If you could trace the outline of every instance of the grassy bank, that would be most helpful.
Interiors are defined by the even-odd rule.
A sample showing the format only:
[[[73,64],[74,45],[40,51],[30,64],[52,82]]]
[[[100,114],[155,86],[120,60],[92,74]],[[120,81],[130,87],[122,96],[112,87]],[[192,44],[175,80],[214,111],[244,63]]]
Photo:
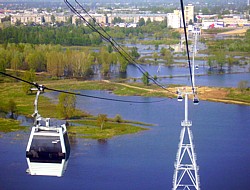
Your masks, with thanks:
[[[145,86],[143,84],[135,83],[123,83],[119,81],[115,82],[105,81],[79,81],[71,79],[72,80],[61,80],[41,81],[39,83],[51,88],[63,90],[107,90],[122,96],[139,96],[162,97],[175,97],[176,86],[171,86],[168,91],[161,89],[155,85]],[[75,113],[74,117],[80,119],[71,122],[77,123],[75,125],[70,127],[69,131],[71,135],[77,134],[78,137],[97,139],[110,138],[117,135],[131,134],[146,130],[145,125],[147,124],[124,121],[121,123],[114,122],[114,120],[110,119],[105,124],[104,128],[101,130],[96,120],[91,117],[84,112],[77,110]],[[1,83],[0,96],[2,102],[0,109],[3,108],[7,111],[8,103],[11,99],[15,101],[17,108],[17,113],[26,116],[31,116],[34,111],[34,105],[35,94],[31,95],[26,95],[22,89],[22,83],[18,82],[11,82],[7,83]],[[236,88],[198,87],[198,93],[200,100],[212,101],[236,104],[250,105],[250,91],[248,89],[243,92]],[[43,117],[58,118],[57,110],[57,106],[44,96],[40,96],[39,101],[39,112]],[[19,123],[13,120],[1,119],[0,124],[0,132],[8,132],[25,129],[20,127]]]
[[[11,132],[15,132],[20,130],[24,130],[28,128],[27,127],[21,126],[20,127],[20,122],[16,120],[10,119],[8,119],[0,118],[0,132],[6,133]]]
[[[137,133],[148,129],[141,126],[140,127],[135,125],[131,123],[127,123],[122,122],[122,123],[113,122],[109,121],[104,124],[103,128],[102,130],[96,120],[92,120],[86,119],[85,120],[71,121],[75,123],[75,126],[70,126],[69,129],[69,134],[72,135],[77,135],[75,136],[81,138],[100,139],[106,139],[121,135]],[[144,126],[148,126],[146,123]]]
[[[31,116],[33,114],[34,110],[34,106],[35,94],[29,95],[25,94],[22,89],[22,84],[20,83],[2,83],[1,85],[0,94],[0,98],[2,101],[1,107],[5,108],[3,109],[8,109],[8,103],[11,99],[12,100],[16,103],[18,115],[19,114],[27,116]],[[38,105],[39,107],[39,111],[43,117],[57,117],[57,115],[55,111],[56,109],[56,105],[51,103],[48,98],[44,97],[45,96],[40,96]]]
[[[146,86],[140,83],[130,83],[103,81],[79,81],[72,79],[68,79],[66,80],[59,80],[43,81],[39,82],[47,87],[62,90],[104,90],[111,91],[115,94],[121,96],[135,96],[158,97],[165,97],[174,98],[175,96],[176,86],[172,85],[168,88],[168,91],[162,89],[155,85]],[[22,87],[22,83],[18,82],[19,83],[14,82],[10,83],[1,83],[0,95],[0,99],[2,100],[0,108],[3,107],[7,107],[9,101],[14,100],[17,106],[18,115],[19,114],[27,116],[31,116],[34,111],[34,106],[35,94],[31,95],[27,95],[23,92]],[[250,105],[250,91],[246,90],[243,92],[236,88],[209,87],[199,87],[198,90],[199,98],[202,100],[214,99],[218,101],[222,99],[227,100],[236,100],[245,104],[246,103]],[[40,95],[38,104],[40,113],[44,117],[58,118],[57,109],[56,104],[51,103],[50,99]],[[86,116],[86,113],[82,112],[78,110],[75,114],[76,117]]]
[[[143,126],[147,126],[149,125],[139,122],[123,121],[119,123],[112,121],[115,119],[110,119],[105,124],[104,128],[101,130],[97,123],[96,119],[79,110],[78,109],[75,113],[74,117],[81,119],[69,121],[76,123],[77,126],[73,126],[69,127],[69,133],[72,135],[77,134],[78,137],[81,137],[95,139],[105,139],[110,138],[114,136],[127,134],[131,134],[146,130]],[[22,87],[22,83],[16,82],[12,82],[10,83],[2,83],[2,87],[0,91],[0,98],[2,101],[1,109],[8,113],[8,102],[13,99],[16,104],[18,114],[23,115],[30,117],[34,111],[34,106],[35,94],[29,95],[23,92]],[[115,90],[120,88],[116,87],[112,84],[104,82],[87,82],[72,80],[55,80],[53,81],[46,81],[41,83],[48,87],[52,87],[58,89],[69,90],[67,89],[76,90]],[[58,118],[57,109],[56,103],[55,105],[47,98],[41,95],[38,102],[39,112],[43,117]],[[18,121],[9,119],[0,119],[0,131],[5,133],[12,132],[25,129],[25,127],[22,127]],[[131,94],[135,94],[139,95],[141,93],[138,89]],[[127,90],[131,92],[131,90]]]

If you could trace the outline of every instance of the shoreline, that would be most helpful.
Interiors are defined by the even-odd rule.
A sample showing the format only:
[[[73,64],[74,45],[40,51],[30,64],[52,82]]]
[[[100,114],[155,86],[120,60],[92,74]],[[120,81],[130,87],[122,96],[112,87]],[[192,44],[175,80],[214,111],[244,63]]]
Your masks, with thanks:
[[[67,86],[71,86],[71,90],[103,90],[112,91],[115,95],[122,96],[136,96],[155,97],[159,97],[174,98],[177,96],[175,91],[179,88],[187,87],[180,85],[172,85],[168,89],[168,91],[161,89],[157,86],[152,84],[148,86],[146,86],[140,83],[136,83],[118,82],[108,80],[88,81],[80,81],[73,79],[67,79],[63,80],[60,80],[60,82],[54,80],[52,85],[52,83],[43,84],[54,88],[67,89]],[[245,94],[243,93],[237,88],[233,87],[220,87],[198,86],[198,96],[200,100],[233,104],[244,105],[250,106],[250,93],[248,89]],[[248,98],[244,100],[239,99],[239,95],[243,95]],[[231,93],[237,94],[236,98],[230,96]]]
[[[62,80],[42,81],[38,82],[46,86],[46,87],[63,90],[102,90],[109,91],[118,96],[139,96],[150,97],[173,98],[177,98],[176,91],[179,88],[188,88],[185,86],[173,85],[166,90],[162,89],[155,85],[146,86],[140,83],[128,83],[105,80],[95,81],[79,81],[75,79],[66,79]],[[100,130],[96,121],[92,121],[92,124],[81,123],[77,128],[73,126],[72,129],[72,134],[80,134],[79,137],[95,139],[107,139],[116,136],[131,134],[147,130],[147,124],[143,123],[136,123],[136,121],[125,121],[114,124],[110,118],[106,129]],[[236,88],[216,87],[204,87],[198,87],[198,96],[201,101],[208,101],[229,104],[235,104],[239,105],[250,106],[250,99],[249,90],[245,93],[246,101],[238,100],[239,98],[238,94],[242,92]],[[22,83],[3,83],[3,90],[0,96],[0,98],[3,98],[5,104],[11,99],[15,98],[19,114],[30,116],[33,112],[33,103],[35,95],[27,95],[22,92]],[[59,119],[55,112],[56,108],[55,102],[43,96],[40,99],[39,110],[43,117],[55,118]],[[83,110],[77,110],[74,116],[81,116],[78,120],[70,121],[74,123],[83,120],[87,121],[90,119],[85,115]],[[8,123],[8,120],[2,120],[2,124],[5,123],[11,126],[15,126],[15,123]],[[230,94],[233,97],[229,97]],[[193,99],[193,96],[189,97]],[[50,111],[48,111],[48,106]]]

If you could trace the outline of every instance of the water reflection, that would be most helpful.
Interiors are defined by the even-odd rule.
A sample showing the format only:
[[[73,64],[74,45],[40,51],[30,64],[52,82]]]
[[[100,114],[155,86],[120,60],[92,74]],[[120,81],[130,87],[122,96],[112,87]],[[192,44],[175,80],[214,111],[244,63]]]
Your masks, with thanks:
[[[108,141],[107,139],[98,139],[98,144],[103,145],[107,145]]]

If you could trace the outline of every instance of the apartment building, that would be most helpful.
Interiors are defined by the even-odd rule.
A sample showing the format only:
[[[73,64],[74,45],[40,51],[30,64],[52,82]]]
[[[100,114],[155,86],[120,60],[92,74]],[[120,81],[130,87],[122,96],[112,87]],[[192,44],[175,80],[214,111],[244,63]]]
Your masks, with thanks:
[[[38,24],[42,24],[43,20],[43,15],[39,14],[29,14],[25,13],[23,14],[12,14],[11,17],[11,24],[14,25],[18,22],[22,23],[23,24],[34,23]]]
[[[189,5],[185,6],[184,12],[185,16],[186,25],[188,25],[191,20],[192,24],[194,21],[194,6],[191,4],[187,4]]]
[[[180,18],[182,18],[181,15],[181,11],[179,10],[174,10],[174,12],[172,13],[168,13],[167,16],[167,23],[168,27],[175,28],[180,28],[181,26],[182,19]]]
[[[86,20],[89,22],[92,22],[92,19],[93,17],[97,23],[102,24],[106,24],[107,22],[107,16],[106,16],[103,14],[90,14],[90,15],[92,18],[91,18],[86,14],[82,14],[81,16]],[[72,24],[76,24],[77,22],[78,19],[79,21],[79,17],[75,15],[72,17]]]
[[[115,18],[120,18],[126,22],[129,23],[138,23],[141,18],[143,18],[146,22],[149,18],[151,22],[156,21],[160,22],[165,20],[167,18],[167,14],[109,14],[108,17],[107,21],[108,23],[112,23]]]

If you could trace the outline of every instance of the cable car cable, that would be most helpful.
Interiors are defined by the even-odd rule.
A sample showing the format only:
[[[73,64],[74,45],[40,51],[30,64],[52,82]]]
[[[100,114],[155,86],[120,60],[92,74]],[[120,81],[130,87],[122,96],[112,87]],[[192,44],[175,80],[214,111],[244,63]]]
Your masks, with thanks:
[[[72,92],[61,90],[50,88],[43,85],[42,85],[44,90],[45,89],[51,91],[63,93],[68,94],[79,96],[91,98],[105,100],[118,102],[129,103],[139,104],[150,103],[157,103],[162,102],[167,100],[168,99],[164,99],[152,101],[134,101],[111,98],[107,98],[98,96],[88,95],[85,94]],[[26,80],[20,78],[6,73],[0,71],[0,74],[4,75],[8,77],[10,77],[23,82],[34,86],[37,88],[40,88],[41,84],[40,86],[39,84],[34,82],[30,82]]]
[[[193,94],[195,94],[193,80],[191,66],[189,51],[188,41],[186,28],[185,17],[184,9],[183,0],[180,0],[181,5],[182,17],[184,28],[185,39],[186,45],[186,49],[188,58],[189,70],[190,77],[191,81],[191,83]]]
[[[65,3],[70,9],[73,13],[86,22],[87,26],[91,28],[92,30],[96,32],[102,37],[106,40],[105,41],[109,42],[112,46],[120,55],[126,59],[126,61],[130,62],[138,68],[141,73],[158,86],[163,89],[170,92],[167,88],[162,85],[157,81],[149,74],[150,75],[146,75],[146,70],[139,66],[136,62],[121,46],[109,35],[107,33],[98,23],[98,26],[102,28],[102,29],[108,36],[108,37],[104,35],[100,32],[89,22],[71,5],[67,0],[64,0]],[[119,49],[119,48],[123,50],[123,52],[125,52],[127,56],[124,55]],[[77,3],[86,13],[86,10],[77,2]],[[88,14],[93,20],[96,23],[95,19]],[[118,47],[115,46],[115,44],[116,44]],[[115,42],[116,43],[114,44],[113,42]],[[130,59],[127,58],[129,57]],[[112,41],[111,40],[112,38]]]
[[[114,46],[113,41],[126,55],[127,56],[137,65],[135,65],[138,69],[143,71],[146,72],[146,70],[141,67],[136,63],[135,59],[131,58],[133,57],[131,56],[124,50],[122,46],[113,39],[111,35],[109,35],[101,25],[97,22],[96,21],[88,12],[77,0],[75,0],[75,1],[88,16],[92,19],[94,23],[96,23],[99,27],[108,37],[108,39],[107,37],[108,41],[113,45],[111,46]]]

